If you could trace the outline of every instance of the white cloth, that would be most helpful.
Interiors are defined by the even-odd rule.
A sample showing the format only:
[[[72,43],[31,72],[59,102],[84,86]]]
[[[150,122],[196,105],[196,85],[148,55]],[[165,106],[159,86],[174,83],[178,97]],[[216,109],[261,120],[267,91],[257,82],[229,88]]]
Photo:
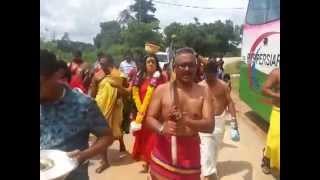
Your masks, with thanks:
[[[215,116],[215,128],[213,132],[214,133],[199,133],[199,134],[201,141],[200,147],[201,159],[201,172],[202,176],[208,176],[213,174],[217,174],[217,170],[216,166],[217,162],[218,152],[220,149],[222,141],[224,136],[225,128],[225,123],[226,115],[224,111],[221,115],[217,116]]]
[[[127,78],[129,73],[132,69],[137,68],[136,63],[134,61],[130,61],[130,63],[127,62],[127,60],[125,60],[121,62],[119,66],[119,70],[123,73],[124,73]]]

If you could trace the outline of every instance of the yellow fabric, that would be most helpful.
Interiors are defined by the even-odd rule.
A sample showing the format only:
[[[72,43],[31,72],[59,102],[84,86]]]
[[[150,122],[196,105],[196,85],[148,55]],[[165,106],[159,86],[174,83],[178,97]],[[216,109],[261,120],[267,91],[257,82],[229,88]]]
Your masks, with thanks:
[[[267,137],[267,144],[265,154],[266,157],[270,159],[270,167],[273,168],[280,170],[280,108],[276,107],[273,107],[271,114],[270,120],[270,124]]]
[[[98,91],[96,96],[96,100],[97,104],[102,112],[106,118],[109,126],[112,130],[114,138],[118,138],[122,135],[121,124],[123,120],[123,113],[122,115],[123,107],[123,103],[122,98],[118,97],[118,95],[117,88],[112,87],[110,83],[117,84],[121,86],[123,81],[122,75],[121,74],[118,70],[114,69],[110,74],[110,75],[105,76],[100,82],[98,86]]]

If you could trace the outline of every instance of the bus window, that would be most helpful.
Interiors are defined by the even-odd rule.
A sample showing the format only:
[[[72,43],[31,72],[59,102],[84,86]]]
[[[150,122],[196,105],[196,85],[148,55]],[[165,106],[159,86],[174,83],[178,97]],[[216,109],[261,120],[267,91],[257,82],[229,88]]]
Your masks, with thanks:
[[[258,24],[262,24],[266,22],[266,18],[267,12],[266,14],[267,8],[267,1],[265,0],[250,0],[249,2],[248,11],[247,9],[247,14],[246,18],[247,24],[251,24],[253,25]]]
[[[268,11],[267,20],[269,22],[271,21],[280,19],[280,0],[271,0],[269,1],[270,3]]]
[[[249,3],[246,18],[246,23],[249,24],[253,25],[262,24],[275,20],[280,19],[280,0],[250,0]]]
[[[158,54],[156,55],[157,57],[159,62],[167,62],[167,56],[166,55],[162,55]]]

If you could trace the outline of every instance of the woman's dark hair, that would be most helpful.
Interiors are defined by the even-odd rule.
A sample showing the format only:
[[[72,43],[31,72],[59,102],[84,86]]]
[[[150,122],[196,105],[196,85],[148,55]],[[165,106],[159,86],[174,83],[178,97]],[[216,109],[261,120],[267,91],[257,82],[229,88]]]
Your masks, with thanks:
[[[138,81],[140,86],[141,84],[142,83],[146,73],[146,61],[148,57],[153,57],[155,59],[156,63],[156,71],[159,71],[160,72],[160,76],[162,76],[162,72],[161,67],[160,68],[158,57],[157,59],[156,55],[155,55],[151,54],[153,55],[148,55],[144,57],[143,62],[142,60],[141,68],[138,73]]]

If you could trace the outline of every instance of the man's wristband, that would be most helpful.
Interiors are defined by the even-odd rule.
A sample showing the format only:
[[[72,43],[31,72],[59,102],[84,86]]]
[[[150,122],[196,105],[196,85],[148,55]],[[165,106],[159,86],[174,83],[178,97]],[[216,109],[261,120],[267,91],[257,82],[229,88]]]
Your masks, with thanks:
[[[159,134],[163,134],[164,124],[161,124],[161,125],[158,129]]]

